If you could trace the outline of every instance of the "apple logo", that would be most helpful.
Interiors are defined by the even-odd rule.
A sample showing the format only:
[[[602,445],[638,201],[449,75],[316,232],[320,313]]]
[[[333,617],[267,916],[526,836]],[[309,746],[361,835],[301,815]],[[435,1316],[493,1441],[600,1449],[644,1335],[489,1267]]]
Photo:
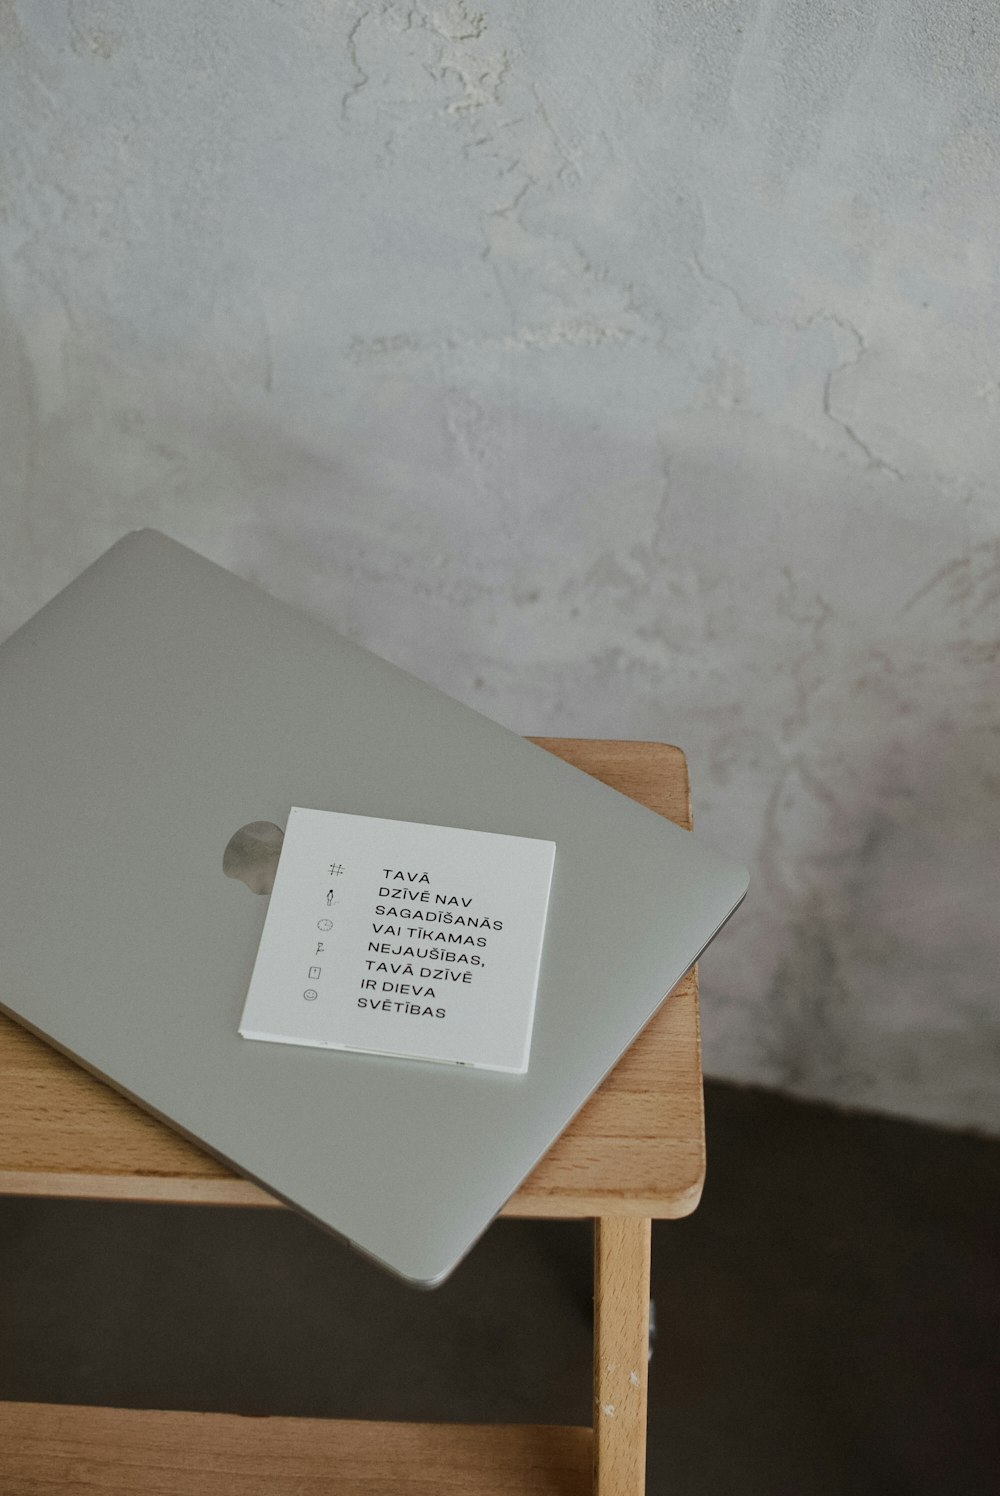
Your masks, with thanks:
[[[229,840],[223,856],[223,870],[226,876],[244,882],[251,891],[259,895],[269,895],[272,890],[284,837],[284,831],[274,823],[266,821],[255,821],[242,826]]]

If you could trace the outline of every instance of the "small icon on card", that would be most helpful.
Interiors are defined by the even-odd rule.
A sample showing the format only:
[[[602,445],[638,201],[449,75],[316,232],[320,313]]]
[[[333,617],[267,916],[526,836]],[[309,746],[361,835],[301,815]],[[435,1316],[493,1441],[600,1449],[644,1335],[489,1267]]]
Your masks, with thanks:
[[[315,1001],[318,996],[317,989],[309,988],[303,991],[303,998],[307,1001]]]
[[[329,931],[333,926],[333,922],[328,918],[321,918],[317,923],[317,928],[324,931]]]
[[[329,872],[330,876],[339,876],[343,874],[344,870],[343,864],[329,864]]]
[[[308,977],[313,980],[319,979],[321,975],[321,967],[313,965],[309,968]]]

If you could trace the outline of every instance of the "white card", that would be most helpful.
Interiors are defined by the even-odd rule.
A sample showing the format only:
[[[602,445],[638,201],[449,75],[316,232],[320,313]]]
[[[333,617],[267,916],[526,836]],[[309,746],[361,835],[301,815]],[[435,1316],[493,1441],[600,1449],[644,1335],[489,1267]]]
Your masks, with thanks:
[[[438,1061],[523,1073],[527,1067],[555,844],[542,840],[294,807],[290,814],[239,1032],[246,1038]]]

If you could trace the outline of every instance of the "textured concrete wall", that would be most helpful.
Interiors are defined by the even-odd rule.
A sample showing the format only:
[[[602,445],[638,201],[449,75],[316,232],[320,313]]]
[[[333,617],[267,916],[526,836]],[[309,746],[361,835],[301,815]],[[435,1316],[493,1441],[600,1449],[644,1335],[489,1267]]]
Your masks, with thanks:
[[[708,1067],[808,1094],[954,1123],[997,1127],[998,725],[1000,311],[1000,14],[992,2],[769,0],[497,3],[175,0],[169,5],[0,0],[0,415],[3,486],[0,635],[5,635],[128,527],[157,525],[521,731],[669,738],[690,752],[701,831],[756,866],[743,912],[704,964]]]

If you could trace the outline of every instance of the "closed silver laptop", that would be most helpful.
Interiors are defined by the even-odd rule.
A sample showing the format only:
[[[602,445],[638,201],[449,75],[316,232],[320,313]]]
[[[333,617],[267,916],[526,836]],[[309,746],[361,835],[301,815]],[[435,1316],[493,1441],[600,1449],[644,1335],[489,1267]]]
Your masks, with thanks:
[[[2,1009],[243,1173],[400,1275],[427,1286],[445,1278],[589,1096],[743,897],[748,874],[689,834],[153,530],[123,538],[0,648],[0,936],[3,964]],[[522,1075],[244,1040],[237,1031],[268,902],[222,870],[233,833],[253,822],[285,823],[292,805],[546,839],[557,847],[527,1074]]]

